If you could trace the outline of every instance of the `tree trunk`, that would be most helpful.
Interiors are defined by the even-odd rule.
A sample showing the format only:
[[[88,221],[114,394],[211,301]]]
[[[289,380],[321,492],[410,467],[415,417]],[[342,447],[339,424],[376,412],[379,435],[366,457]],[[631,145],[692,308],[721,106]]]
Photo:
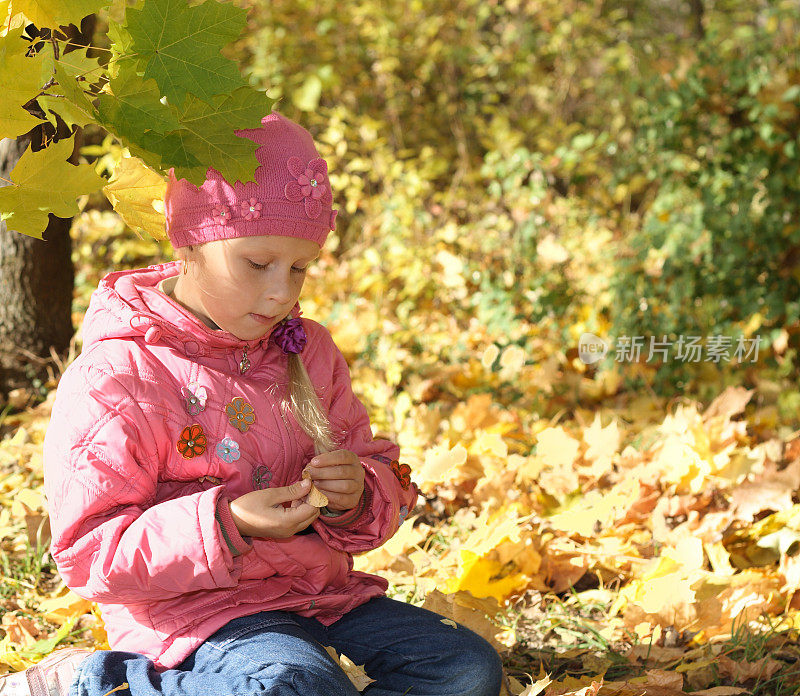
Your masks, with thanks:
[[[46,366],[51,359],[50,346],[59,354],[66,354],[74,331],[71,319],[71,309],[74,274],[71,258],[70,220],[51,216],[43,241],[7,230],[5,222],[0,223],[0,389],[4,398],[11,389],[28,385],[37,378],[43,382],[47,379]],[[17,140],[5,139],[0,142],[0,176],[6,177],[27,146],[27,138]]]
[[[705,12],[705,7],[702,0],[690,0],[689,5],[690,6],[693,23],[693,33],[696,39],[703,40],[705,37],[705,31],[703,23],[703,20]]]
[[[49,215],[49,223],[40,240],[8,230],[5,221],[0,221],[0,402],[6,402],[12,389],[37,385],[36,380],[44,384],[48,378],[56,376],[53,366],[66,357],[74,332],[71,315],[74,275],[71,254],[72,247],[70,235],[71,219],[64,219]],[[18,138],[0,140],[0,176],[7,180],[17,162],[30,144],[33,151],[39,150],[47,139],[57,140],[71,135],[69,128],[60,122],[57,130],[49,124],[45,124]],[[97,20],[92,16],[84,19],[79,31],[73,26],[64,30],[74,44],[89,45]],[[25,107],[34,112],[39,106],[33,102]],[[79,130],[76,136],[76,149],[81,137]],[[0,186],[9,185],[0,180]]]

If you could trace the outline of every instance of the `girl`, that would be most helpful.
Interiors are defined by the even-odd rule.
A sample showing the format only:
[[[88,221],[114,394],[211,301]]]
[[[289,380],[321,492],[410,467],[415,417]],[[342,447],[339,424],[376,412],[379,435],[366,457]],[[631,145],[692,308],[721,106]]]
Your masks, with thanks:
[[[462,625],[450,626],[433,612],[386,597],[386,579],[354,570],[352,556],[386,543],[414,507],[418,493],[394,443],[373,438],[365,407],[352,392],[348,366],[324,325],[301,317],[298,301],[307,267],[317,256],[336,218],[326,166],[305,129],[276,112],[264,117],[261,128],[236,131],[258,143],[256,182],[230,184],[212,167],[199,188],[171,174],[165,199],[167,231],[179,261],[107,275],[94,293],[83,324],[83,352],[62,376],[44,445],[45,488],[52,520],[51,552],[65,583],[81,596],[100,603],[112,651],[60,650],[23,674],[0,679],[0,694],[99,696],[118,691],[138,696],[358,695],[357,691],[323,645],[344,653],[375,680],[363,692],[375,696],[408,694],[498,696],[503,676],[500,658],[486,641]]]

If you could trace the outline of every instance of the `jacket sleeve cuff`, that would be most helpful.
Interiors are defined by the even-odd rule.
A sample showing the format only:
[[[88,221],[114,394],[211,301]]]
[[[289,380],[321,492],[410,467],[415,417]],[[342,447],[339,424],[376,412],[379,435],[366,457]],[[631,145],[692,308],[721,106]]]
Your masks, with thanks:
[[[341,527],[358,526],[365,518],[372,506],[372,494],[370,488],[365,485],[361,498],[356,506],[340,515],[325,514],[326,507],[321,510],[320,519],[330,526],[335,527]]]
[[[215,512],[215,517],[220,527],[223,538],[231,553],[234,557],[242,555],[252,548],[252,544],[249,539],[242,536],[235,524],[231,513],[229,499],[225,496],[220,496]]]

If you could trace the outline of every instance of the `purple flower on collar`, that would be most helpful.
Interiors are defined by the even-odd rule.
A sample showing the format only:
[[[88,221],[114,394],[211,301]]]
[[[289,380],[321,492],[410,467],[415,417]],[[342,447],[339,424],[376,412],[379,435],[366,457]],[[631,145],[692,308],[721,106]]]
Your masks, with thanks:
[[[272,333],[276,343],[286,354],[291,353],[300,353],[306,345],[307,337],[300,318],[296,317],[290,319],[286,319],[276,327]]]

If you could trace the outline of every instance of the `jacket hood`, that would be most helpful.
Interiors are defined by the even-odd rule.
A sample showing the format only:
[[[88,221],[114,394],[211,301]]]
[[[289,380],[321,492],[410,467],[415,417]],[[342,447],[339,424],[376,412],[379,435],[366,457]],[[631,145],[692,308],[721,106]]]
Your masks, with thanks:
[[[246,348],[250,351],[259,348],[281,351],[274,341],[270,341],[271,333],[257,339],[245,341],[226,331],[212,329],[160,290],[159,283],[180,273],[181,261],[173,261],[140,269],[117,271],[104,276],[93,293],[82,326],[83,351],[87,351],[93,344],[108,339],[143,338],[147,344],[163,343],[173,346],[192,356],[228,353]],[[298,302],[289,314],[294,317],[300,314]]]

